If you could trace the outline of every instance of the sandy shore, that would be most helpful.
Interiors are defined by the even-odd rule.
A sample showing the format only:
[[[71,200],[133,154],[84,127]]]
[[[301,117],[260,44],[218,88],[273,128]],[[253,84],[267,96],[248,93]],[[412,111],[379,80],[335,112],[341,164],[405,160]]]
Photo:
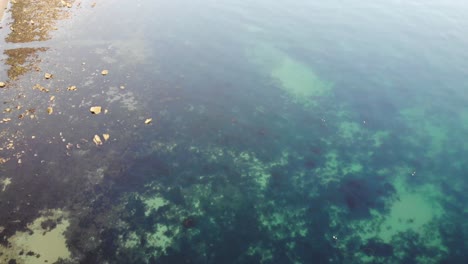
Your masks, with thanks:
[[[4,12],[7,6],[8,0],[0,0],[0,21],[2,20]]]

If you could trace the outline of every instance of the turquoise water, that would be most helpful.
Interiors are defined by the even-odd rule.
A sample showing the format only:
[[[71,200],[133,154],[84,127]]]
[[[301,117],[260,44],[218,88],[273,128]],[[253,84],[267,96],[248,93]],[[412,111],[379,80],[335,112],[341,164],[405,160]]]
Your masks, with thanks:
[[[1,263],[203,263],[467,263],[467,181],[465,177],[468,123],[466,80],[468,65],[466,4],[455,1],[275,1],[149,1],[97,1],[65,2],[46,0],[39,3],[17,0],[8,10],[2,22],[0,80],[7,83],[0,91],[2,98],[0,144],[0,253]],[[102,106],[101,114],[89,113],[92,106]]]

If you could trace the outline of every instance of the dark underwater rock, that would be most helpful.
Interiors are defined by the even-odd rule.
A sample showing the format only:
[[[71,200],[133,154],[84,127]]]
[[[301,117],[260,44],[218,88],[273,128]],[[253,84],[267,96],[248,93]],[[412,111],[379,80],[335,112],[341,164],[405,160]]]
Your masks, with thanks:
[[[370,177],[368,178],[352,178],[344,180],[340,185],[339,190],[342,196],[343,202],[351,213],[359,217],[364,217],[369,216],[371,209],[382,211],[385,209],[385,199],[390,198],[395,192],[394,186],[383,180],[380,181],[374,177]]]
[[[385,243],[372,239],[365,244],[361,246],[360,250],[369,256],[380,257],[389,257],[393,256],[393,246],[389,244]]]
[[[196,222],[194,218],[192,217],[187,217],[189,218],[185,218],[182,222],[183,227],[188,228],[192,228],[196,226]]]

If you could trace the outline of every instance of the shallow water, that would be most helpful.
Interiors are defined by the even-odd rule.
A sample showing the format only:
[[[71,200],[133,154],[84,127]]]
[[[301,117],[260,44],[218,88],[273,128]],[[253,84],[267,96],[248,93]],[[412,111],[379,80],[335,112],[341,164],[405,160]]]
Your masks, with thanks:
[[[0,80],[7,83],[0,91],[2,98],[0,144],[0,257],[2,263],[160,263],[464,263],[468,262],[466,240],[468,236],[465,177],[468,123],[466,80],[468,65],[466,4],[455,1],[359,1],[295,2],[258,0],[253,2],[225,1],[84,1],[78,2],[17,0],[5,13],[0,31],[1,53]],[[89,113],[92,106],[102,106],[101,114]],[[92,142],[97,134],[102,144]],[[45,73],[54,75],[46,80]]]

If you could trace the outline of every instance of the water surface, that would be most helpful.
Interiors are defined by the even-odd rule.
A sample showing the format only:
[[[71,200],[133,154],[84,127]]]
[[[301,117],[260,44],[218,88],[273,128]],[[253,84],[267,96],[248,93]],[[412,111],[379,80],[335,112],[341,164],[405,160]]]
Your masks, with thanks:
[[[468,65],[466,4],[456,1],[292,1],[135,1],[15,1],[2,19],[0,81],[7,83],[0,91],[2,98],[0,144],[0,202],[1,262],[9,263],[223,263],[467,263],[465,240],[468,236],[465,177],[468,123],[466,80]],[[92,106],[102,106],[100,115],[89,112]]]

